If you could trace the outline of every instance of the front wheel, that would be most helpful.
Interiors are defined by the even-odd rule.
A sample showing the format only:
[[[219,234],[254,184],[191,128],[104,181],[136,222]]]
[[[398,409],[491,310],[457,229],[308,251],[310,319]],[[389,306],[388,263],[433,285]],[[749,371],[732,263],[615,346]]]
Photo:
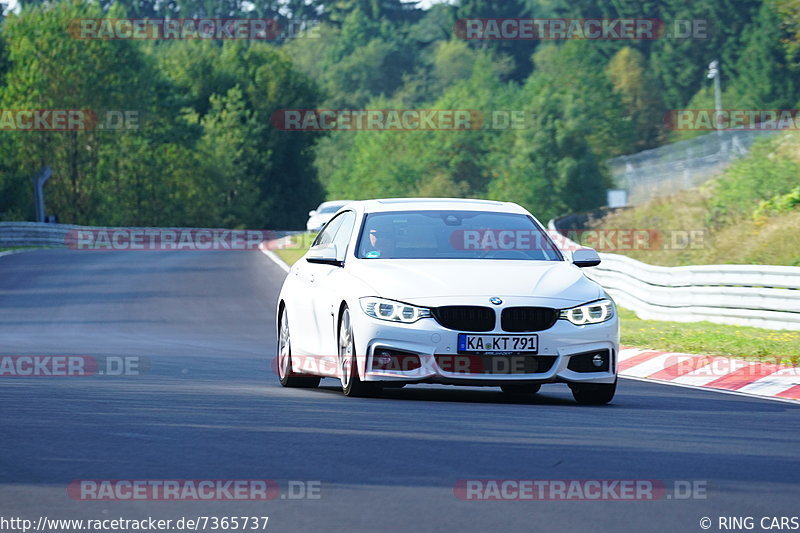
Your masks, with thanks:
[[[281,310],[279,319],[278,344],[278,372],[281,385],[285,387],[314,388],[318,386],[321,378],[317,377],[294,373],[292,369],[291,342],[287,312],[285,308]]]
[[[338,345],[340,372],[340,378],[344,394],[350,397],[368,396],[375,393],[380,389],[377,385],[361,381],[358,373],[356,352],[352,326],[349,310],[346,306],[342,312],[340,321]]]
[[[601,405],[609,403],[614,397],[617,385],[617,381],[611,384],[582,383],[569,384],[574,398],[579,404],[592,405]]]

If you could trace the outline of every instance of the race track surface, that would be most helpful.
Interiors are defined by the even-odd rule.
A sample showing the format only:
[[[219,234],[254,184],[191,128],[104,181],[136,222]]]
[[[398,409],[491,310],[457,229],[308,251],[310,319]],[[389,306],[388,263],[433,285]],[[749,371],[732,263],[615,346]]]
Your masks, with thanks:
[[[324,379],[319,390],[281,389],[271,365],[275,353],[274,308],[284,272],[259,252],[86,252],[66,250],[41,250],[0,257],[0,355],[74,355],[135,358],[142,369],[139,375],[74,377],[0,377],[0,517],[79,519],[218,516],[270,516],[267,531],[394,531],[701,532],[700,519],[708,516],[717,532],[719,516],[754,516],[756,532],[763,516],[800,516],[800,408],[789,404],[622,379],[612,406],[578,407],[564,385],[548,386],[529,400],[510,400],[495,388],[408,387],[368,399],[344,398],[336,381]],[[286,498],[290,481],[319,482],[319,499],[276,498],[267,502],[82,501],[67,494],[70,481],[83,480],[268,479],[277,482]],[[457,498],[453,487],[462,479],[588,480],[657,480],[671,490],[676,481],[708,488],[704,498],[662,498],[656,501],[465,501]]]

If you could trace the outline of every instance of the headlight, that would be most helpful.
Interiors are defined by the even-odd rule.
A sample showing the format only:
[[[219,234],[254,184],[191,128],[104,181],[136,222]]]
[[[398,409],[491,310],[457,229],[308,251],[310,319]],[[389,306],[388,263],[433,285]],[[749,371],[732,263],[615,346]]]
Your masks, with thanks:
[[[559,318],[567,320],[576,325],[594,324],[603,322],[611,319],[614,315],[614,305],[611,300],[603,299],[580,306],[568,309],[561,310]]]
[[[400,302],[374,297],[365,297],[360,299],[360,304],[364,312],[369,316],[373,318],[395,322],[412,323],[422,318],[431,317],[430,309],[418,307]]]

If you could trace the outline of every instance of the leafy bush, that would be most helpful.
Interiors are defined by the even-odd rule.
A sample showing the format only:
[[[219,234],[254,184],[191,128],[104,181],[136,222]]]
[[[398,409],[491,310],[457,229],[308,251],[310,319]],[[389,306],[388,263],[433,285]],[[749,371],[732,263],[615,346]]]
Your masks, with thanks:
[[[800,187],[797,187],[788,193],[783,195],[778,195],[770,199],[761,202],[754,212],[753,217],[756,222],[760,222],[769,215],[789,212],[800,205]]]
[[[753,146],[749,155],[731,165],[716,183],[713,196],[710,202],[710,222],[713,227],[720,227],[752,215],[754,210],[764,201],[768,201],[776,197],[788,194],[800,184],[800,162],[797,157],[797,148],[800,143],[800,137],[796,133],[758,140]]]

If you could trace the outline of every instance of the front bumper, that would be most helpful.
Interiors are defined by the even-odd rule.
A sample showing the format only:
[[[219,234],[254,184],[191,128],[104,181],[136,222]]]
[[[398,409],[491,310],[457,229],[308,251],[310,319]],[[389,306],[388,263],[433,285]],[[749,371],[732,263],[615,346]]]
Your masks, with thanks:
[[[421,319],[411,324],[401,324],[370,318],[358,309],[351,314],[356,342],[356,353],[365,355],[359,357],[359,373],[364,381],[388,381],[414,383],[438,383],[458,385],[488,385],[495,386],[511,383],[613,383],[616,379],[617,356],[619,347],[619,324],[616,316],[604,323],[576,326],[565,320],[558,320],[550,329],[530,333],[538,335],[538,352],[534,355],[510,354],[510,363],[501,359],[490,363],[488,356],[458,354],[458,333],[470,333],[443,328],[434,318]],[[569,365],[572,357],[597,352],[608,353],[609,361],[605,370],[595,372],[580,365]],[[376,365],[390,368],[375,368],[373,362],[387,351],[406,353],[411,365]],[[480,334],[516,335],[498,329]],[[506,372],[501,369],[516,367],[514,372]],[[537,358],[536,362],[527,361],[523,358]],[[418,355],[419,365],[412,363]],[[567,366],[582,370],[577,372]]]

